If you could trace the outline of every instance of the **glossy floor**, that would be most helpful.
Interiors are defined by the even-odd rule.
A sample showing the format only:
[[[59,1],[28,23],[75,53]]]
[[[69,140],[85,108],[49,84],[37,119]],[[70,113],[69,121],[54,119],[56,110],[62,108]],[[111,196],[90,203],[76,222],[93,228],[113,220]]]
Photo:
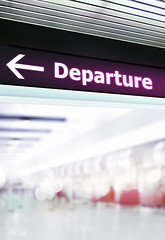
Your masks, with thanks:
[[[65,205],[57,208],[44,210],[24,210],[20,209],[15,212],[0,212],[0,239],[5,240],[18,240],[22,239],[27,240],[70,240],[68,239],[77,240],[86,240],[90,239],[99,240],[107,240],[111,239],[116,240],[164,240],[165,236],[165,232],[164,228],[165,224],[165,212],[163,209],[137,208],[133,208],[107,207],[104,205],[92,206],[94,205],[87,205],[75,206]]]

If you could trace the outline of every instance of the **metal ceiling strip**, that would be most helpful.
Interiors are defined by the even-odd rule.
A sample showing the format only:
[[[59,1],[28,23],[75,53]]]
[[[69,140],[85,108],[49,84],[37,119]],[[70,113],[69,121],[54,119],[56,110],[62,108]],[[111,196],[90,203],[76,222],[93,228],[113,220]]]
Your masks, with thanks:
[[[44,20],[47,21],[51,21],[57,23],[57,22],[66,24],[75,25],[77,24],[77,26],[87,28],[94,29],[99,31],[101,27],[102,32],[103,31],[110,31],[114,33],[123,35],[124,34],[129,33],[129,35],[140,37],[147,37],[147,39],[153,39],[151,40],[158,39],[164,41],[165,37],[165,34],[159,33],[158,32],[156,36],[153,31],[148,30],[136,29],[130,28],[126,26],[120,26],[120,28],[115,24],[111,23],[106,25],[100,24],[97,22],[91,23],[93,22],[88,22],[76,19],[66,19],[62,17],[51,16],[49,15],[44,14]],[[3,12],[4,10],[4,9],[8,8],[9,12],[19,15],[26,15],[29,17],[36,17],[36,19],[41,19],[43,18],[43,14],[30,11],[26,11],[21,9],[20,10],[13,8],[3,7],[2,10],[0,6],[0,8]]]
[[[113,25],[118,24],[120,29],[121,25],[123,26],[121,27],[128,29],[130,26],[130,29],[136,28],[137,30],[142,29],[142,31],[146,29],[148,32],[149,28],[151,32],[153,30],[155,35],[160,32],[161,33],[165,33],[164,29],[163,28],[150,26],[150,27],[146,24],[143,25],[138,23],[135,24],[133,20],[130,24],[129,20],[122,21],[124,20],[119,18],[115,21],[112,20],[115,19],[110,16],[106,16],[106,15],[100,19],[99,16],[101,17],[101,15],[100,13],[98,17],[96,17],[80,15],[76,13],[69,13],[67,12],[54,10],[50,11],[45,8],[36,7],[29,5],[25,4],[21,4],[21,6],[16,4],[16,7],[15,5],[13,6],[23,10],[33,11],[33,12],[35,11],[42,14],[46,14],[51,16],[53,15],[58,17],[78,20],[83,21],[96,23],[106,25],[110,24]],[[4,6],[7,6],[7,4],[4,4]]]
[[[82,0],[84,1],[78,0],[60,0],[60,3],[64,5],[70,5],[78,3],[89,5],[98,6],[100,7],[102,4],[106,4],[108,2],[112,2],[118,4],[129,6],[134,6],[138,8],[138,4],[139,4],[139,8],[140,10],[142,6],[146,7],[145,6],[151,7],[164,9],[165,7],[165,3],[163,1],[155,0],[155,5],[153,1],[149,0],[125,0],[121,1],[115,0]],[[57,0],[37,0],[35,1],[45,2],[50,4],[59,3],[59,1]],[[31,0],[32,3],[35,0]]]
[[[157,14],[159,15],[163,15],[164,17],[165,11],[165,5],[164,8],[156,6],[157,5],[152,6],[154,5],[146,4],[145,2],[141,3],[138,3],[134,1],[126,0],[118,2],[115,0],[106,0],[108,1],[104,1],[105,7],[107,3],[111,4],[112,3],[123,6],[128,7],[135,9],[144,11]]]
[[[12,20],[25,22],[55,28],[88,34],[116,39],[126,41],[137,42],[143,44],[155,46],[160,47],[164,47],[165,43],[165,16],[161,16],[157,14],[151,15],[149,16],[157,16],[157,20],[149,19],[146,18],[146,14],[140,16],[132,15],[132,13],[123,12],[123,5],[128,3],[128,0],[125,1],[121,4],[115,2],[115,0],[107,1],[68,1],[64,0],[60,1],[55,0],[52,2],[48,1],[20,0],[10,1],[4,0],[0,0],[0,4],[1,8],[0,13],[0,17],[3,18]],[[132,4],[138,6],[137,1],[129,1]],[[117,9],[111,10],[110,4],[113,8],[116,4]],[[109,6],[105,8],[105,4]]]
[[[131,8],[130,6],[124,6],[123,4],[115,3],[107,3],[110,1],[99,1],[104,4],[99,5],[89,4],[88,4],[78,1],[70,1],[62,0],[59,2],[58,0],[54,0],[53,3],[51,1],[51,9],[52,8],[59,6],[65,6],[73,8],[86,10],[91,11],[96,11],[100,12],[100,10],[112,10],[121,12],[126,13],[132,15],[140,16],[145,18],[154,19],[160,21],[165,21],[165,20],[162,20],[163,17],[165,19],[164,11],[161,15],[160,14],[156,14],[154,10],[154,12],[146,12],[145,10],[145,17],[144,15],[144,11],[140,9]],[[33,5],[36,5],[33,3],[37,3],[37,5],[39,1],[29,1],[17,0],[15,2],[26,3]],[[14,1],[7,1],[10,5],[14,4],[14,2]],[[44,5],[45,1],[40,1],[40,5],[42,2]],[[109,4],[105,7],[104,6],[105,2],[107,4]],[[49,2],[46,3],[48,3],[50,4]],[[41,4],[40,6],[42,6]]]
[[[19,15],[3,12],[2,13],[2,17],[5,19],[11,19],[12,16],[12,20],[18,21],[18,20],[22,22],[39,25],[40,26],[50,27],[59,29],[64,30],[86,34],[102,37],[125,41],[130,42],[146,45],[158,47],[163,48],[165,48],[165,43],[163,42],[156,41],[145,39],[140,39],[130,36],[122,36],[119,34],[113,34],[110,32],[105,32],[94,30],[85,29],[74,25],[71,26],[67,24],[63,24],[59,23],[54,24],[53,22],[47,21],[42,20],[44,19],[37,20],[39,19],[32,19],[31,17],[23,16],[17,16]],[[48,22],[49,22],[49,26],[48,23]]]
[[[150,1],[152,0],[144,0],[146,1],[142,0],[131,0],[131,1],[144,4],[147,5],[153,6],[156,7],[154,6],[165,9],[165,2],[157,0],[153,1],[154,0]]]
[[[127,1],[123,1],[123,3],[114,1],[99,1],[102,4],[96,4],[98,1],[94,1],[95,4],[91,4],[91,2],[90,0],[87,4],[87,0],[85,3],[81,1],[71,1],[61,0],[59,4],[59,2],[58,0],[54,0],[53,3],[51,1],[51,4],[55,4],[64,5],[78,8],[90,10],[97,9],[107,9],[112,10],[129,13],[130,14],[132,15],[134,10],[134,15],[141,16],[143,17],[145,11],[145,17],[152,18],[150,19],[155,19],[161,21],[161,17],[165,17],[163,9],[156,13],[158,8],[152,9],[152,12],[148,11],[149,10],[144,11],[143,9],[139,8],[140,9],[132,7],[131,6],[131,2],[132,2],[131,0],[129,5],[122,4],[126,2]],[[44,2],[46,1],[41,1]],[[145,8],[145,3],[144,6]]]
[[[118,12],[111,10],[106,11],[108,12],[103,11],[105,12],[100,13],[100,11],[90,11],[79,9],[62,6],[58,4],[55,9],[60,12],[66,12],[74,14],[78,14],[89,17],[93,15],[96,17],[97,16],[102,17],[100,18],[104,19],[104,17],[108,17],[110,16],[115,17],[121,20],[122,19],[124,19],[128,21],[130,20],[132,23],[132,21],[140,23],[147,24],[163,28],[164,31],[164,28],[165,24],[161,22],[154,20],[149,19],[135,16],[131,15],[131,17],[129,14],[125,13]],[[47,9],[46,6],[44,7],[40,7],[35,5],[34,7],[44,9],[46,9],[51,12],[55,11],[52,9]],[[4,0],[2,0],[0,1],[2,5],[5,5],[5,2],[9,7],[9,2]],[[12,5],[10,3],[10,6],[16,5],[17,6],[18,6],[18,2],[14,1],[12,1]],[[27,0],[25,0],[23,5],[33,6],[30,4],[26,4]],[[18,1],[21,2],[23,1]],[[54,6],[55,8],[55,3]],[[20,7],[21,8],[22,4]]]

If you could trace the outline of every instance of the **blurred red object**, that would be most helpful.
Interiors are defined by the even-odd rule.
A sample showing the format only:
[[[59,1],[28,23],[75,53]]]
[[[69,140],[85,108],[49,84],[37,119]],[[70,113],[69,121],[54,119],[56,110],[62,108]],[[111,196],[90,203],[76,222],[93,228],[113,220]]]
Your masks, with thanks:
[[[114,202],[115,200],[115,192],[113,188],[114,187],[110,187],[110,188],[109,192],[105,195],[101,197],[100,197],[99,201],[102,202],[108,202],[106,203],[110,202]]]
[[[69,201],[69,197],[67,195],[64,191],[61,191],[59,192],[55,195],[59,198],[63,198],[67,201]]]
[[[119,204],[124,205],[130,206],[130,205],[132,206],[139,205],[140,201],[140,197],[139,193],[137,189],[133,189],[129,190],[124,190],[121,194],[119,200]]]
[[[155,206],[158,207],[165,207],[165,188],[164,186],[160,184],[156,189],[155,193],[154,194],[154,198]]]
[[[115,192],[113,187],[110,187],[110,188],[109,192],[105,195],[99,198],[94,198],[93,197],[92,202],[101,202],[110,203],[111,201],[111,203],[115,201]]]

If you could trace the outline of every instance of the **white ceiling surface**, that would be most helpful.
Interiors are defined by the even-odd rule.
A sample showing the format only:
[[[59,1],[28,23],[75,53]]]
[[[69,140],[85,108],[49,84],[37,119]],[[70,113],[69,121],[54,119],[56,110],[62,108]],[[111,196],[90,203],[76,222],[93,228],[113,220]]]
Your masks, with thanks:
[[[84,160],[101,156],[103,154],[123,149],[130,148],[139,144],[160,139],[165,138],[165,110],[130,109],[109,107],[107,108],[69,106],[47,105],[23,104],[18,104],[0,103],[0,168],[7,176],[10,181],[48,169],[50,169],[73,162],[79,162]],[[28,117],[33,118],[39,117],[54,118],[64,118],[67,120],[61,122],[55,121],[27,120]],[[16,116],[23,117],[23,119],[9,119],[10,115],[12,117]],[[45,130],[50,132],[38,132],[33,130]]]
[[[146,45],[165,48],[165,0],[122,0],[124,1],[113,0],[58,0],[0,0],[0,18],[29,23],[54,28],[76,32],[97,36],[114,39]]]

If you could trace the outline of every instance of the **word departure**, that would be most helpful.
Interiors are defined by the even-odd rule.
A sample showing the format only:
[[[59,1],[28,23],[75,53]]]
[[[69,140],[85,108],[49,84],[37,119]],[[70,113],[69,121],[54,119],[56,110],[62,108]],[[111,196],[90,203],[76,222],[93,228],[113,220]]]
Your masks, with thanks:
[[[111,85],[112,81],[116,84],[116,86],[122,87],[138,88],[142,87],[147,90],[152,90],[153,88],[153,81],[148,77],[135,76],[123,74],[116,70],[114,72],[110,72],[94,71],[87,69],[83,69],[81,70],[75,67],[70,69],[63,63],[59,62],[55,62],[54,65],[54,77],[57,79],[64,79],[68,77],[68,75],[70,79],[74,81],[81,81],[83,86],[90,84],[93,80],[96,84],[100,84]]]

